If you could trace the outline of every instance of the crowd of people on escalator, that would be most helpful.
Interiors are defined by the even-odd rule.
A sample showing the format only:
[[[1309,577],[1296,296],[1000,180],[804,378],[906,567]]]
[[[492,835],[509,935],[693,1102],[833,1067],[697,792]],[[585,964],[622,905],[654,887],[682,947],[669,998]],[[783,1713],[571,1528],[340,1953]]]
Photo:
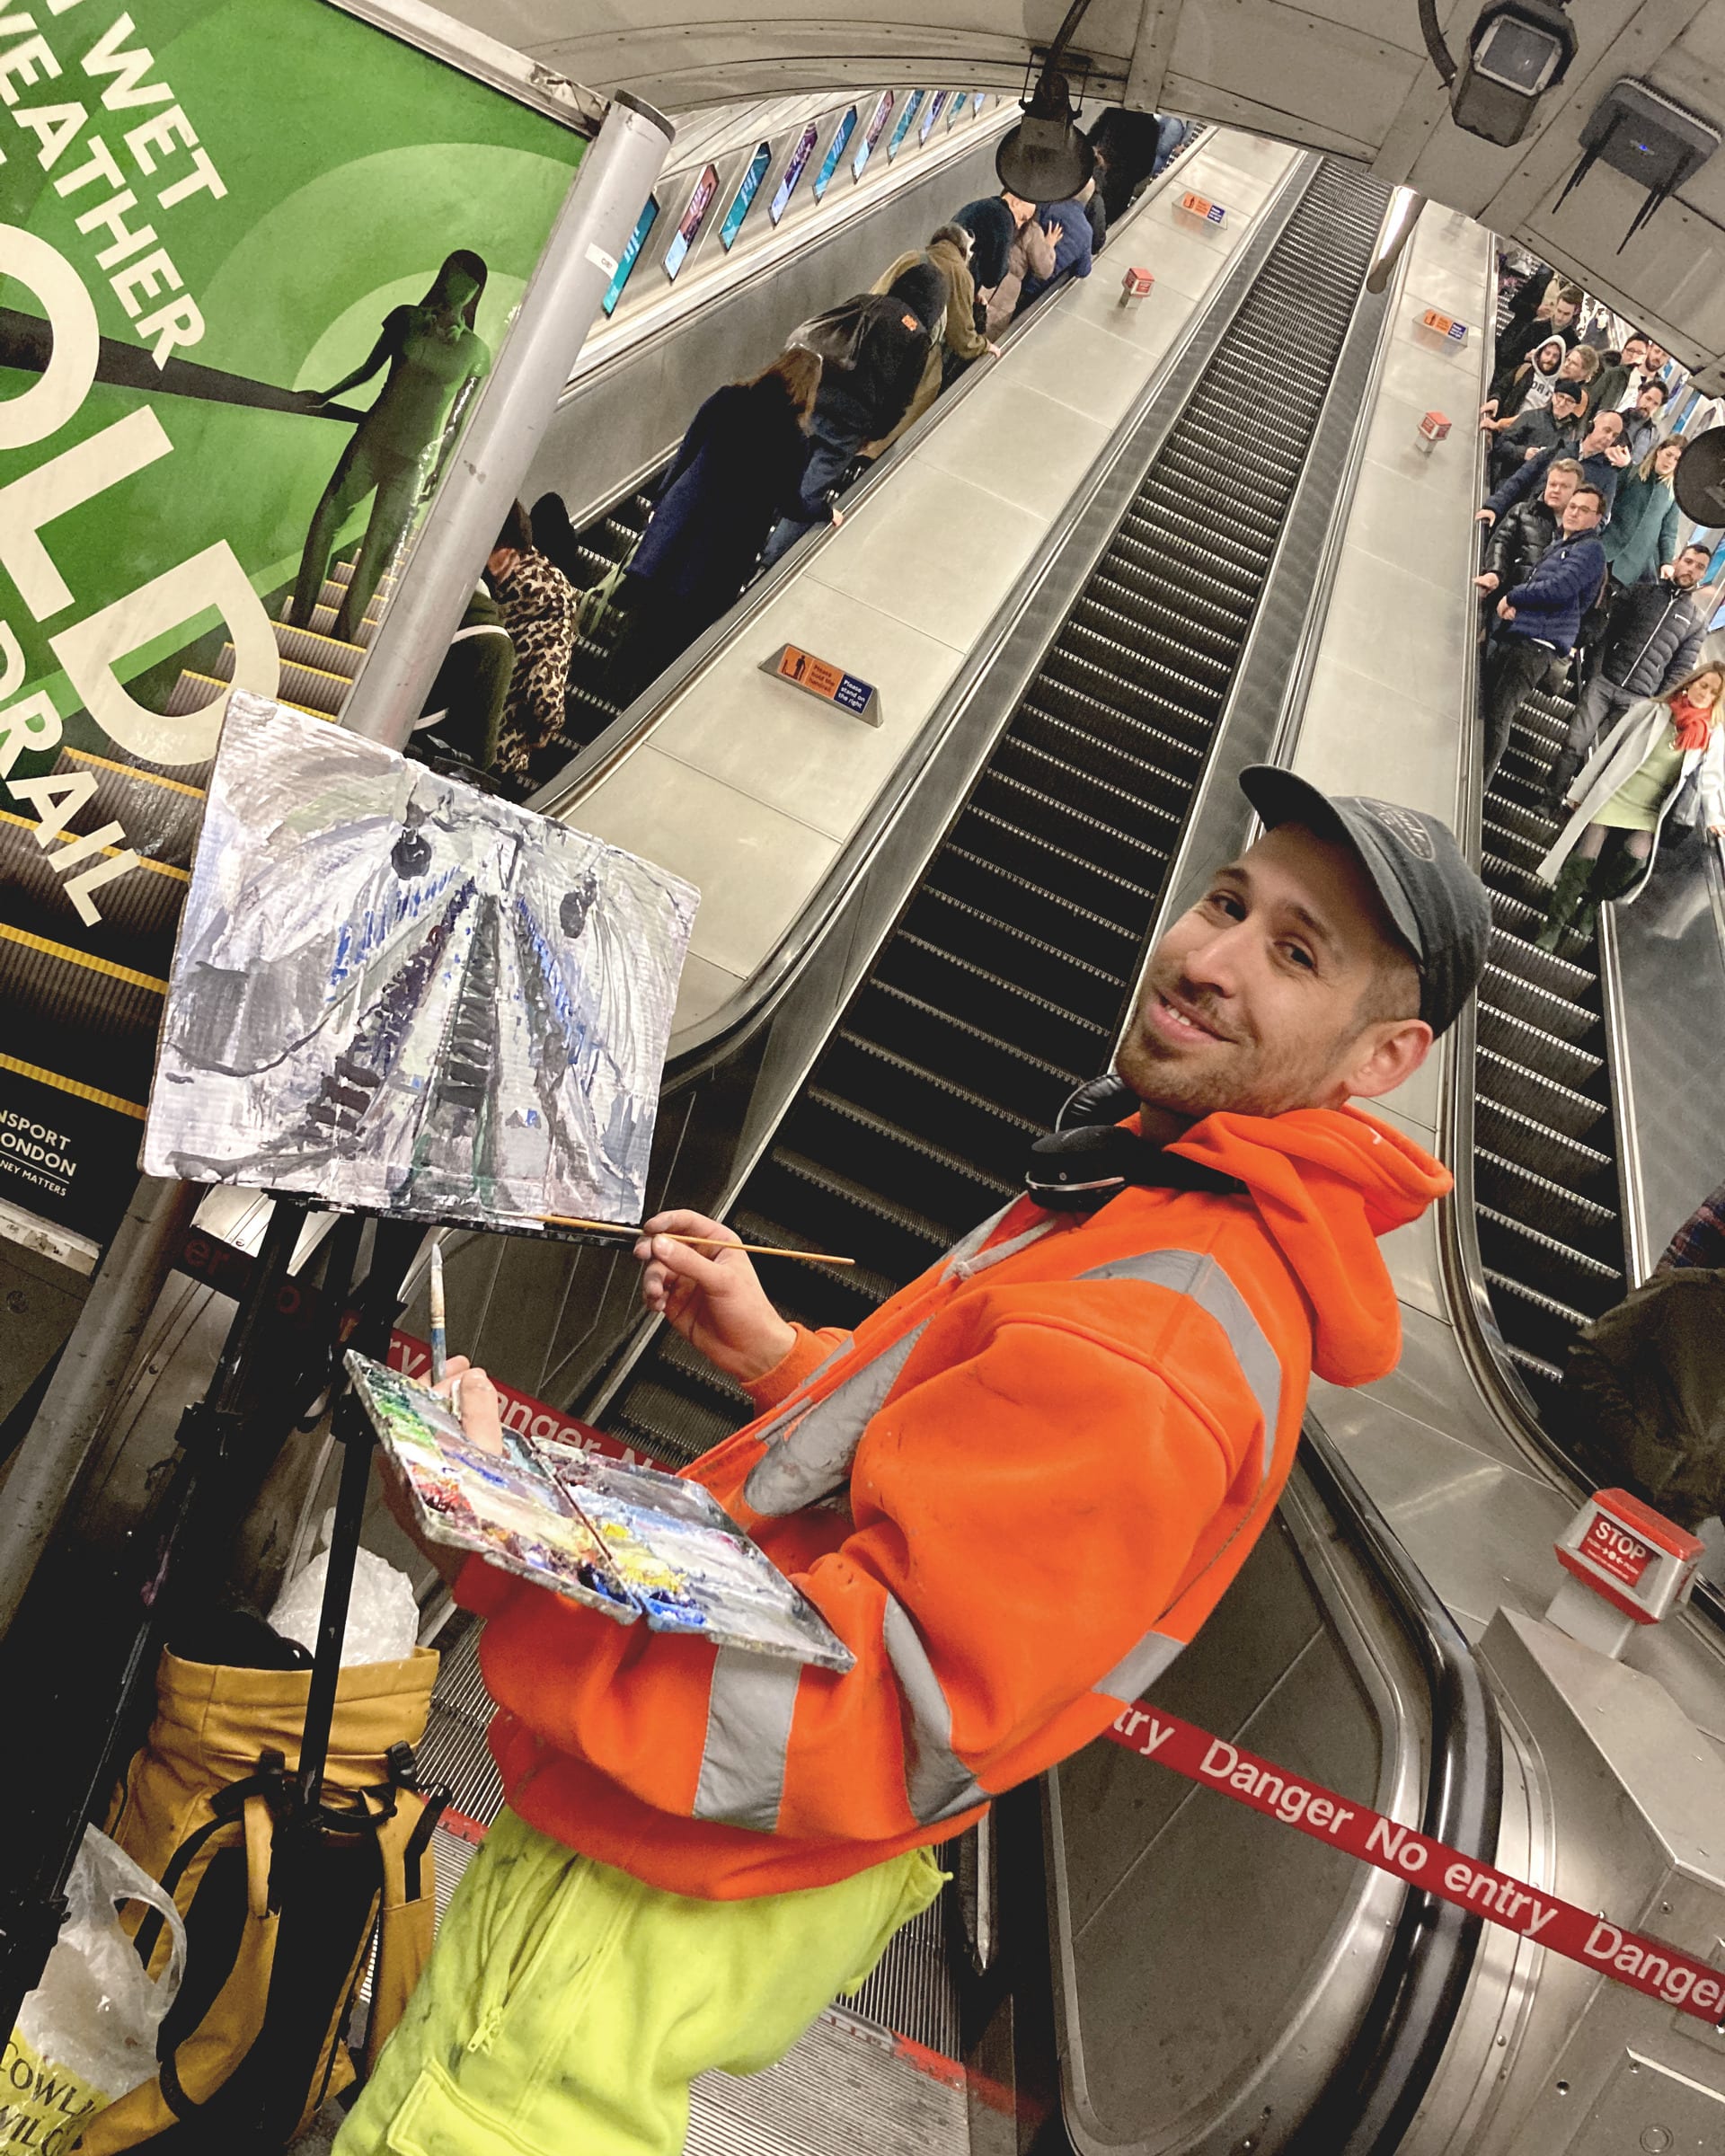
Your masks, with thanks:
[[[1057,284],[1088,276],[1110,226],[1197,132],[1192,122],[1108,108],[1089,131],[1095,173],[1072,199],[1036,204],[1007,190],[965,203],[925,241],[890,261],[870,287],[792,328],[782,350],[759,372],[716,389],[696,410],[671,461],[651,486],[652,514],[636,545],[618,561],[590,552],[554,492],[510,514],[420,719],[413,752],[524,799],[569,759],[566,702],[576,654],[600,659],[603,702],[621,711],[730,608],[748,585],[814,527],[843,524],[842,497],[968,367],[993,354],[1013,321]]]
[[[1479,518],[1487,530],[1478,579],[1488,634],[1482,675],[1482,763],[1490,784],[1513,747],[1517,761],[1501,779],[1523,815],[1543,817],[1550,843],[1535,873],[1550,894],[1534,942],[1550,953],[1581,956],[1604,904],[1637,899],[1655,874],[1693,879],[1706,835],[1725,836],[1725,636],[1710,636],[1725,596],[1722,535],[1684,516],[1675,482],[1689,444],[1720,419],[1659,343],[1641,332],[1614,339],[1613,318],[1576,287],[1535,262],[1501,308],[1491,393],[1482,411],[1491,489]],[[1725,1489],[1725,1186],[1679,1230],[1653,1276],[1581,1330],[1570,1352],[1563,1398],[1565,1442],[1596,1484],[1623,1487],[1687,1530],[1718,1518]],[[1574,702],[1561,747],[1550,727],[1516,723],[1531,698],[1568,694]]]
[[[1477,585],[1483,599],[1485,643],[1482,669],[1482,762],[1489,786],[1513,745],[1517,764],[1504,778],[1552,827],[1551,843],[1535,874],[1551,894],[1535,941],[1550,951],[1579,950],[1594,931],[1600,905],[1638,897],[1659,861],[1681,872],[1704,835],[1725,837],[1725,649],[1707,645],[1725,566],[1720,532],[1697,528],[1678,506],[1676,479],[1696,420],[1709,412],[1662,346],[1641,332],[1614,339],[1616,319],[1572,284],[1536,262],[1526,270],[1501,308],[1491,393],[1482,411],[1492,489],[1478,516],[1487,531]],[[1546,732],[1517,722],[1533,697],[1570,694],[1575,702],[1565,743],[1553,755]]]

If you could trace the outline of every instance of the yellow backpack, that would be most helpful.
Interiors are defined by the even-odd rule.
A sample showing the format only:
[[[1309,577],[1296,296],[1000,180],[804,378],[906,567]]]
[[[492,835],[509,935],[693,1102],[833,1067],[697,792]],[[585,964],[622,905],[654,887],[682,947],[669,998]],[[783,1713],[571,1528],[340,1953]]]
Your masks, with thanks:
[[[430,1840],[447,1792],[419,1789],[411,1747],[422,1736],[439,1661],[421,1648],[407,1660],[341,1670],[319,1807],[304,1817],[294,1780],[313,1673],[209,1666],[164,1654],[157,1674],[155,1718],[117,1798],[106,1832],[172,1895],[188,1927],[186,1978],[160,2032],[157,2074],[98,2116],[77,2145],[80,2156],[102,2156],[146,2144],[160,2156],[253,2156],[287,2146],[324,2100],[355,2078],[342,2033],[376,1940],[367,2046],[372,2057],[396,2023],[430,1950],[435,1910]],[[169,1951],[162,1919],[132,1908],[137,1949],[155,1975]]]

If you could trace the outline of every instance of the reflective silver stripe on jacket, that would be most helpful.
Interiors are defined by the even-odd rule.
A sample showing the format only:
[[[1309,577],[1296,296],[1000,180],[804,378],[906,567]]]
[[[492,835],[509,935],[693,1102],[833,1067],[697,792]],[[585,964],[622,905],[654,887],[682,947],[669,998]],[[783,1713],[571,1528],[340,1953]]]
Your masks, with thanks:
[[[1113,1261],[1078,1277],[1084,1278],[1134,1278],[1165,1286],[1190,1296],[1221,1325],[1264,1419],[1263,1472],[1267,1478],[1272,1467],[1280,1412],[1283,1376],[1280,1362],[1256,1317],[1225,1269],[1212,1256],[1177,1250],[1162,1250]],[[1181,1654],[1186,1643],[1152,1628],[1093,1688],[1096,1693],[1124,1705],[1137,1701]],[[1210,1561],[1216,1562],[1234,1541],[1232,1536]]]
[[[768,1448],[745,1480],[745,1502],[762,1516],[785,1516],[833,1493],[846,1482],[862,1430],[883,1404],[930,1321],[926,1321],[871,1357],[824,1399],[804,1409],[795,1400],[756,1433]],[[969,1278],[1034,1242],[1058,1224],[1057,1218],[1043,1219],[1018,1236],[978,1256],[982,1244],[1010,1209],[1009,1205],[973,1231],[955,1247],[946,1261],[948,1273]],[[837,1358],[829,1355],[798,1396]],[[836,1353],[849,1354],[852,1343],[846,1342]]]
[[[1187,1643],[1152,1629],[1092,1689],[1097,1692],[1124,1705],[1135,1702],[1179,1656]]]
[[[988,1801],[987,1795],[953,1751],[951,1710],[912,1619],[890,1593],[886,1597],[883,1639],[908,1711],[906,1758],[907,1795],[911,1811],[918,1825],[932,1825]]]
[[[1244,1379],[1260,1409],[1263,1423],[1263,1471],[1268,1473],[1273,1462],[1281,1402],[1283,1375],[1280,1361],[1255,1314],[1220,1263],[1211,1255],[1174,1249],[1160,1249],[1113,1260],[1075,1277],[1080,1280],[1126,1278],[1164,1286],[1192,1300],[1217,1322],[1226,1336]]]
[[[768,1439],[807,1410],[804,1405],[804,1395],[834,1365],[851,1353],[854,1345],[854,1336],[846,1335],[796,1387],[791,1396],[769,1419],[759,1426],[756,1435],[763,1440]]]
[[[717,1654],[710,1690],[707,1728],[693,1816],[768,1833],[775,1831],[782,1804],[792,1722],[803,1665],[739,1649],[723,1648]]]
[[[802,1509],[845,1485],[862,1429],[883,1403],[927,1326],[926,1320],[864,1363],[854,1375],[797,1418],[780,1436],[767,1436],[767,1449],[746,1478],[743,1492],[746,1502],[760,1515],[783,1516]]]

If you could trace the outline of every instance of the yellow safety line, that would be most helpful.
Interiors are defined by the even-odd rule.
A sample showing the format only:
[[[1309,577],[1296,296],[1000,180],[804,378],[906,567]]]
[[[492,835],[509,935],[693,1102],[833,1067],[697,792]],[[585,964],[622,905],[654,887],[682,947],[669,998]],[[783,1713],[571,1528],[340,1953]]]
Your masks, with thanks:
[[[146,1119],[146,1107],[0,1052],[0,1067],[140,1119]]]
[[[161,788],[175,791],[192,798],[202,800],[207,798],[206,790],[164,777],[132,765],[127,765],[83,749],[66,747],[62,753],[77,761],[90,764]]]
[[[166,982],[93,955],[79,951],[4,923],[0,923],[0,937],[21,943],[56,959],[102,973],[164,996],[168,986]]]
[[[147,856],[137,856],[136,865],[189,882],[190,871],[155,860]],[[6,811],[0,811],[0,821],[33,832],[38,827],[31,820]],[[61,841],[71,842],[84,835],[63,830],[57,835]],[[112,846],[104,846],[99,851],[109,857],[117,856],[123,849]]]

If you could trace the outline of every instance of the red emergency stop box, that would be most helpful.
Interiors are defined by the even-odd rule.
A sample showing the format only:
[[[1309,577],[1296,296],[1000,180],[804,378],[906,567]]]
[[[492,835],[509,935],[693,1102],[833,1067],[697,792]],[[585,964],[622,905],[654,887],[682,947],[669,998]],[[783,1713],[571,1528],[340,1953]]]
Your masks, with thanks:
[[[1547,1613],[1550,1621],[1608,1655],[1619,1655],[1636,1626],[1658,1623],[1688,1595],[1703,1548],[1702,1541],[1623,1489],[1599,1490],[1585,1502],[1554,1548],[1559,1561],[1569,1576]]]

